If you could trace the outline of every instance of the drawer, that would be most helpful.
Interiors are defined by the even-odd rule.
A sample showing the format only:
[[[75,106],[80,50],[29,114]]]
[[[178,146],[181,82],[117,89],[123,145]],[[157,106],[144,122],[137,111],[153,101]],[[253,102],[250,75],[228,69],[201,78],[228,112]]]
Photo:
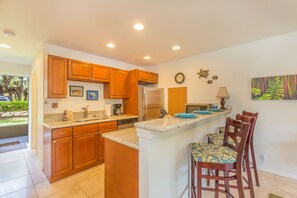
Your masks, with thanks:
[[[99,132],[109,131],[113,131],[117,130],[117,121],[109,121],[111,122],[107,122],[99,123],[98,126]]]
[[[52,139],[62,138],[67,137],[71,137],[72,135],[72,127],[67,127],[69,128],[54,129],[52,132]]]
[[[98,132],[98,129],[97,124],[92,124],[88,125],[84,125],[75,127],[73,127],[73,131],[74,135],[82,134],[87,133],[94,132]]]

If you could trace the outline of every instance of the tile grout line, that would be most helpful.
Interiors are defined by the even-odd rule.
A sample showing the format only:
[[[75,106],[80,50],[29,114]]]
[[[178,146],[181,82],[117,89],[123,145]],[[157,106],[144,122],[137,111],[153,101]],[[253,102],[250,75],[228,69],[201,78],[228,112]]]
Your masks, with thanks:
[[[79,182],[76,182],[74,178],[73,180],[73,176],[71,176],[72,180],[76,183],[75,184],[79,185],[78,186],[87,197],[90,198],[87,194],[79,184]]]
[[[35,193],[37,197],[38,198],[39,198],[39,196],[36,189],[33,179],[31,174],[32,174],[29,167],[28,163],[26,159],[25,153],[23,151],[23,153],[25,160],[29,173],[31,179],[34,189]]]

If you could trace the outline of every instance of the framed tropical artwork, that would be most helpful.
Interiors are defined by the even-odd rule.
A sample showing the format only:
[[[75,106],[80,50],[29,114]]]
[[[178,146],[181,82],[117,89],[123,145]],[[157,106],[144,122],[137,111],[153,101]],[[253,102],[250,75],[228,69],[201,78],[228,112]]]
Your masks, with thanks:
[[[262,77],[258,78],[252,78],[251,83],[252,91],[251,89],[252,99],[255,100],[297,100],[297,75],[283,75],[281,76]]]
[[[98,100],[98,91],[96,90],[87,90],[87,100]]]

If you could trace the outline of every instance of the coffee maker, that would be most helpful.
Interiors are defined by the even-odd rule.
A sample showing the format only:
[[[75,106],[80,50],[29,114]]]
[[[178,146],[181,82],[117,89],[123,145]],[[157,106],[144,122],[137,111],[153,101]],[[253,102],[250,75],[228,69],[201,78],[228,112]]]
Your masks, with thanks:
[[[122,115],[123,113],[122,114],[121,104],[113,104],[113,115]]]

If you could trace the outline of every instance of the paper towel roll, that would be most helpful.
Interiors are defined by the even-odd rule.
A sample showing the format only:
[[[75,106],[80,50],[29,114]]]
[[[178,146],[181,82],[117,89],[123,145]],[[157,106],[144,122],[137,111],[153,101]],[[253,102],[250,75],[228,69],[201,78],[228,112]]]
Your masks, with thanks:
[[[110,117],[112,113],[112,109],[111,104],[106,104],[105,107],[105,115],[109,117]]]

